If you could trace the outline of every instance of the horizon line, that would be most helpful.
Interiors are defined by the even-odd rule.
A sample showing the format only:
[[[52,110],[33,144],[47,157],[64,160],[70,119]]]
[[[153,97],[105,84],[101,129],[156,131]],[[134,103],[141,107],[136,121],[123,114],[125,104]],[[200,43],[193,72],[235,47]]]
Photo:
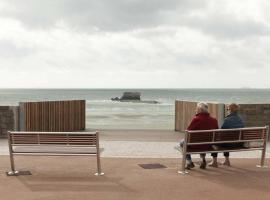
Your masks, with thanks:
[[[37,88],[31,87],[19,87],[1,88],[0,86],[0,89],[30,89],[28,90],[35,89],[57,89],[68,89],[89,89],[98,90],[107,89],[111,90],[124,89],[134,89],[151,90],[160,90],[165,89],[163,90],[169,89],[173,90],[182,89],[247,89],[245,90],[254,89],[270,89],[269,87],[237,87],[233,88],[227,87],[229,88],[224,87],[216,88],[205,87],[205,88],[196,87],[192,87],[188,88],[189,87],[177,88],[173,88],[175,87],[169,88],[142,88],[138,87],[138,88],[133,87],[127,88],[123,88],[117,87],[113,88],[107,87],[109,88],[101,87],[95,87],[91,88],[83,87],[79,88],[81,87],[35,87]]]

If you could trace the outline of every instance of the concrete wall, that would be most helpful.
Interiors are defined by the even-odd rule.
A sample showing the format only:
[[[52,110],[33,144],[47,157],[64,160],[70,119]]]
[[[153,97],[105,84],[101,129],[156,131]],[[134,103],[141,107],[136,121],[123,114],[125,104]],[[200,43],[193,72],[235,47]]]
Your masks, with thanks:
[[[0,106],[0,137],[6,137],[7,131],[12,130],[18,130],[19,128],[19,121],[18,123],[19,116],[18,118],[19,112],[19,107],[17,106]]]
[[[239,113],[243,119],[247,127],[257,126],[261,126],[270,125],[270,104],[240,104],[240,109]],[[270,134],[269,136],[269,141],[270,139]]]

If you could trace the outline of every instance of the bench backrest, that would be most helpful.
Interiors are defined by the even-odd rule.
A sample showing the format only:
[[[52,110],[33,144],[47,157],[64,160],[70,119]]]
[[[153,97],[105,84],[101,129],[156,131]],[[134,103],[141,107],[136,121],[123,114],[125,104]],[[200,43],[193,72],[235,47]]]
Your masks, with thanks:
[[[228,142],[237,141],[241,142],[250,141],[260,141],[267,140],[268,136],[268,126],[264,126],[266,127],[254,127],[248,128],[228,129],[220,129],[206,130],[186,131],[187,135],[186,134],[186,139],[188,144],[199,143],[209,143]]]
[[[8,132],[8,134],[10,145],[15,146],[42,145],[51,145],[80,146],[96,146],[98,145],[98,141],[99,133],[97,132],[76,132],[78,133],[70,132]]]

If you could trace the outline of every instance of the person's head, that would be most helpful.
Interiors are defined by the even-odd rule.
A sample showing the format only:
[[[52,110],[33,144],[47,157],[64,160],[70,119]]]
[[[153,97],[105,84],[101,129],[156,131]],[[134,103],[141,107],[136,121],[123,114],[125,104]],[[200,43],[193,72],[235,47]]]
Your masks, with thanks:
[[[197,114],[200,113],[208,113],[208,105],[205,103],[200,102],[200,103],[197,104],[196,112]]]
[[[232,103],[228,105],[227,109],[230,113],[234,113],[238,112],[239,108],[239,105],[235,103]]]

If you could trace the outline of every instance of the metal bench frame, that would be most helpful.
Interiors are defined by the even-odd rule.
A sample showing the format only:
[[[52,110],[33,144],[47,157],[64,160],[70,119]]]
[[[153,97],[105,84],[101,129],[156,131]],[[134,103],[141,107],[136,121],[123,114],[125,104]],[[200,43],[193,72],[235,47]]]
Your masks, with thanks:
[[[262,150],[260,165],[257,165],[257,167],[266,168],[265,164],[265,158],[267,142],[269,131],[269,125],[264,127],[252,127],[248,128],[228,129],[219,129],[207,130],[185,131],[185,141],[183,146],[182,155],[183,155],[182,160],[182,164],[178,173],[185,174],[189,173],[185,170],[186,162],[186,155],[189,154],[213,153],[228,152],[251,151],[256,150]],[[261,147],[240,148],[238,149],[228,148],[220,150],[210,150],[212,151],[207,150],[189,151],[187,147],[194,145],[214,145],[224,143],[229,143],[227,144],[236,143],[240,142],[263,142]],[[235,133],[234,137],[238,136],[237,139],[231,139],[233,138],[226,139],[226,137],[221,138],[227,133]],[[191,136],[197,135],[202,134],[208,135],[208,137],[203,137],[195,139]]]
[[[19,171],[15,170],[14,155],[35,155],[58,156],[96,156],[97,162],[97,173],[94,175],[105,175],[101,170],[100,154],[99,143],[99,132],[32,132],[8,131],[8,137],[9,151],[10,157],[11,171],[7,172],[7,175],[11,176],[15,176],[20,175]],[[16,147],[22,147],[33,148],[37,151],[30,150],[26,151],[16,151]],[[54,151],[52,147],[64,148],[66,151]],[[42,151],[40,147],[48,148],[48,151]],[[81,151],[74,151],[75,148],[80,148]],[[94,151],[89,152],[90,149]]]

